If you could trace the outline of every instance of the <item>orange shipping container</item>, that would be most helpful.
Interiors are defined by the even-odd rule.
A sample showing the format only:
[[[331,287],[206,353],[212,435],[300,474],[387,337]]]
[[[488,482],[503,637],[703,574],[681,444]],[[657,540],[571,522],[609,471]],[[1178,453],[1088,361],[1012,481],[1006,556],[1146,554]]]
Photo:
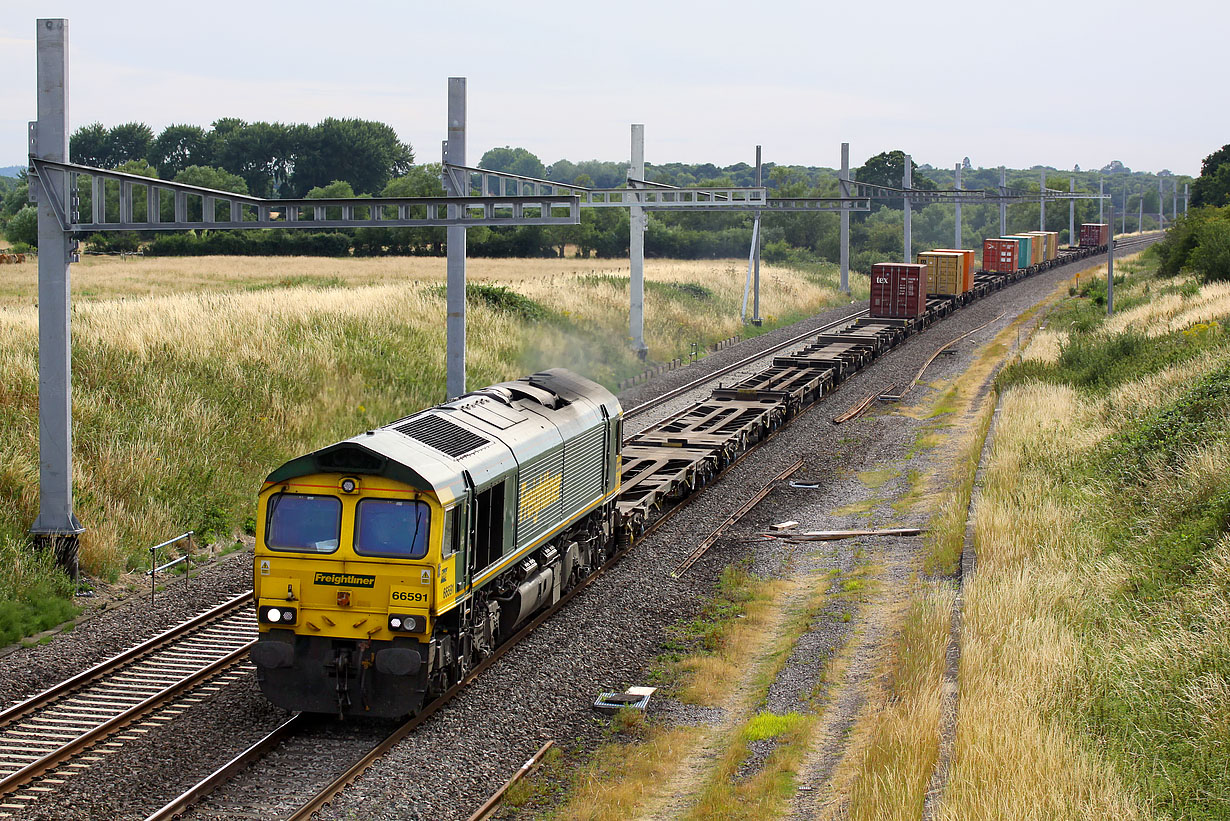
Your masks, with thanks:
[[[964,293],[964,270],[965,262],[963,254],[931,251],[918,254],[918,263],[927,266],[927,279],[926,294],[931,295],[958,295]]]
[[[973,288],[974,280],[974,272],[976,268],[976,252],[971,249],[932,249],[938,252],[953,253],[959,253],[965,256],[964,279],[963,288],[966,292]]]

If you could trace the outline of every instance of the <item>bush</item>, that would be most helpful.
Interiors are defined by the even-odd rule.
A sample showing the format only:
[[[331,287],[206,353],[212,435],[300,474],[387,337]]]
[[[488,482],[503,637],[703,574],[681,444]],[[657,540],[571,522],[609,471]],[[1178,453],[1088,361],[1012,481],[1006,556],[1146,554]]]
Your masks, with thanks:
[[[258,229],[246,231],[218,231],[199,234],[190,232],[159,237],[146,248],[146,255],[161,256],[247,255],[262,256],[322,256],[337,257],[350,255],[351,237],[337,232],[318,232],[290,231],[279,229]]]
[[[38,240],[37,210],[32,206],[27,205],[17,212],[9,221],[5,229],[6,238],[13,244],[23,244],[37,248]]]
[[[1194,209],[1177,220],[1167,232],[1165,239],[1156,246],[1159,259],[1159,274],[1174,276],[1189,268],[1195,268],[1205,274],[1206,279],[1230,279],[1230,211],[1230,207],[1217,208],[1204,207]],[[1197,254],[1198,249],[1207,243],[1210,248],[1202,254]]]
[[[1200,274],[1204,281],[1230,281],[1230,220],[1214,220],[1200,226],[1196,232],[1197,243],[1188,258],[1188,265]]]

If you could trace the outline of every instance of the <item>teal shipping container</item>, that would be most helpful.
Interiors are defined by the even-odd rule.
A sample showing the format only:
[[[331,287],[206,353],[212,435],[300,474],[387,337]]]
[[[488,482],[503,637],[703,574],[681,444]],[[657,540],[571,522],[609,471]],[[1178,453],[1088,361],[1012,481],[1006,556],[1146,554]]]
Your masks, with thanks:
[[[1033,238],[1028,236],[1014,235],[1005,235],[1002,239],[1012,239],[1018,241],[1019,246],[1018,257],[1018,268],[1029,268],[1033,263],[1032,256]]]

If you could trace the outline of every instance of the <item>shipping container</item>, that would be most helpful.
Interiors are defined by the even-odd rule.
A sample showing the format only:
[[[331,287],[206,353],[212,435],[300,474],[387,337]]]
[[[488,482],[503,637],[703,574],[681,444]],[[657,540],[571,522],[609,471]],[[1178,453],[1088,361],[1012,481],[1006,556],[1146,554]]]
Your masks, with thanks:
[[[1032,263],[1032,258],[1033,238],[1023,235],[1008,235],[1002,238],[1014,240],[1018,243],[1019,248],[1017,262],[1019,269],[1029,268]]]
[[[926,308],[925,286],[927,273],[925,265],[904,263],[877,263],[872,267],[870,295],[870,315],[874,317],[899,318],[914,318],[922,315]]]
[[[972,249],[933,249],[939,252],[962,254],[965,258],[964,273],[963,290],[968,291],[973,288],[974,278],[974,272],[976,268],[976,252]]]
[[[1049,259],[1054,260],[1058,258],[1059,246],[1059,232],[1055,231],[1050,232],[1043,232],[1047,235],[1049,244],[1048,247]]]
[[[1013,239],[986,238],[983,243],[982,270],[989,272],[1009,273],[1016,270],[1020,245],[1018,241]]]
[[[964,286],[965,279],[964,272],[965,259],[963,254],[955,252],[930,251],[918,253],[917,262],[927,266],[926,295],[949,296],[960,295],[966,290]]]
[[[1090,223],[1080,225],[1080,247],[1094,247],[1109,244],[1109,224],[1094,224]]]
[[[1041,263],[1047,259],[1045,251],[1046,245],[1044,235],[1040,232],[1030,232],[1031,244],[1031,260],[1033,264]]]

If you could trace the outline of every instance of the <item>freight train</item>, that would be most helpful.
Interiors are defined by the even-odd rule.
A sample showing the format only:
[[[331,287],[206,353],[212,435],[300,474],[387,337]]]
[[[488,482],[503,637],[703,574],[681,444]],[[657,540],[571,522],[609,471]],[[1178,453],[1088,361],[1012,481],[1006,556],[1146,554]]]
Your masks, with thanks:
[[[801,350],[774,358],[770,368],[712,392],[707,399],[624,441],[622,407],[606,388],[562,369],[551,370],[484,389],[289,461],[269,475],[259,492],[254,575],[259,634],[251,652],[260,687],[270,701],[289,710],[389,717],[409,715],[459,681],[532,615],[550,606],[639,534],[658,515],[714,478],[737,457],[851,375],[910,335],[970,301],[1038,271],[1104,251],[1104,245],[1069,249],[1010,271],[973,270],[973,252],[941,250],[935,263],[875,265],[869,314],[817,335]],[[955,294],[929,293],[932,288],[960,290]]]

